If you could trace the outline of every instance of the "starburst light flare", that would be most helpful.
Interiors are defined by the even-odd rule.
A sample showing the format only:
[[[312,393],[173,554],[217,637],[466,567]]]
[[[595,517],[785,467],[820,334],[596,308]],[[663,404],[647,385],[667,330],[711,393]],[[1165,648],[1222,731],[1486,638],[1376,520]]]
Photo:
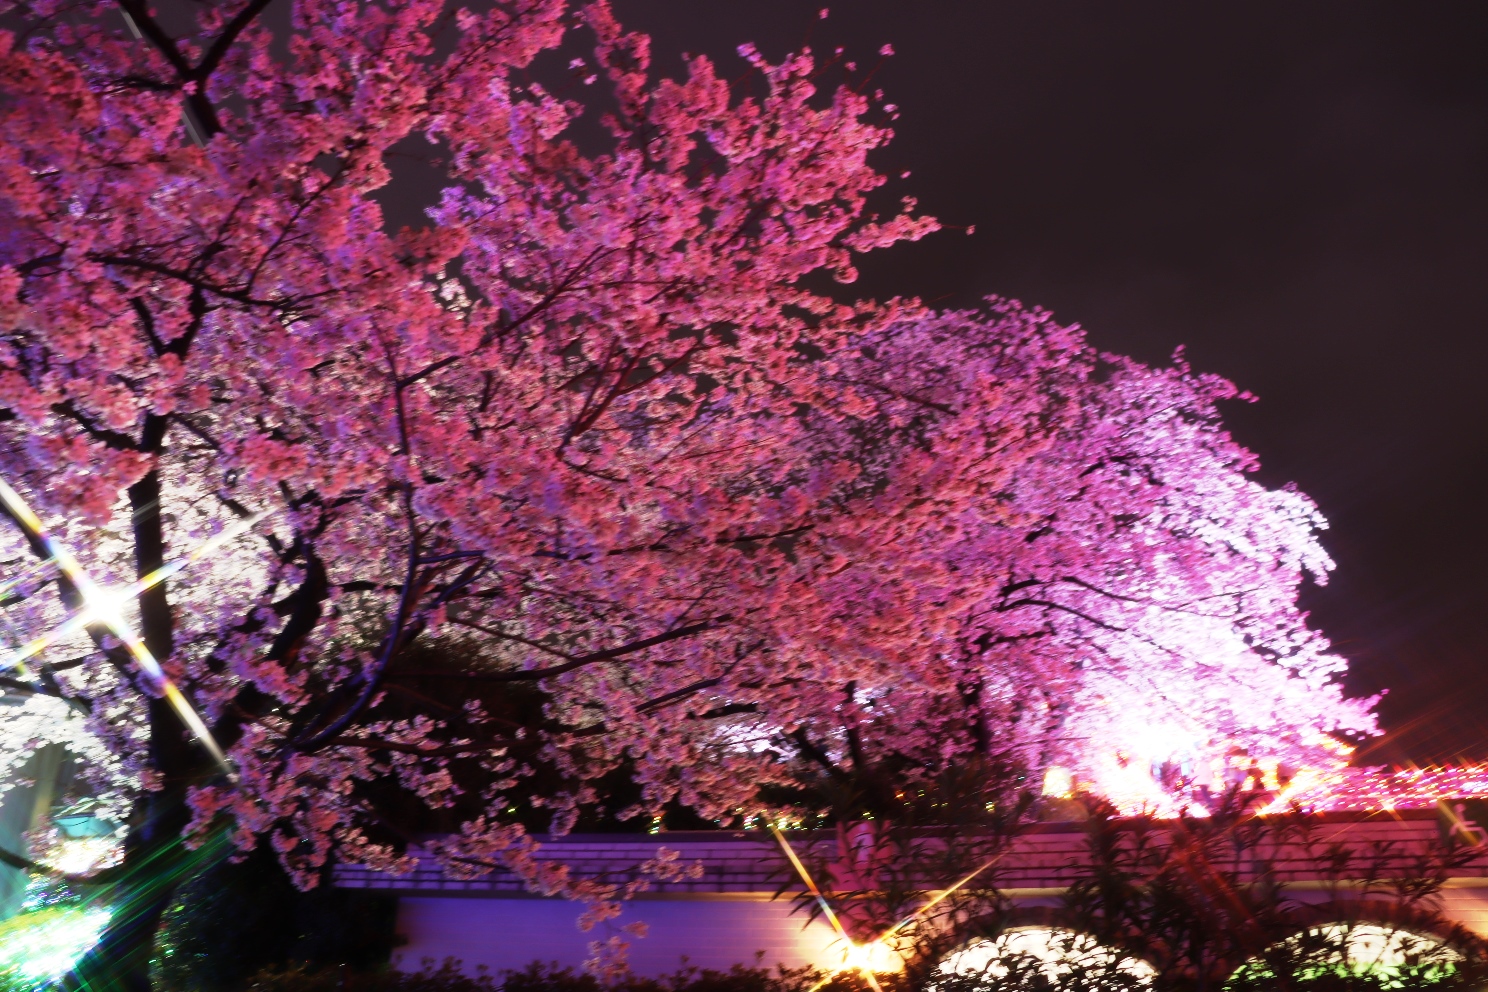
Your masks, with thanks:
[[[847,947],[843,968],[825,977],[807,992],[816,992],[843,970],[857,969],[876,992],[883,991],[869,965],[871,957],[870,951],[872,944],[858,945],[846,931],[837,915],[779,828],[771,822],[769,828],[810,893],[816,900],[830,924]]]
[[[1004,856],[1000,852],[948,887],[937,892],[922,905],[872,940],[861,944],[854,942],[846,932],[837,915],[781,831],[773,823],[768,826],[790,862],[834,929],[848,947],[843,968],[825,977],[807,992],[816,992],[842,971],[858,970],[876,991],[882,992],[871,967],[876,948],[893,953],[888,941],[907,925],[922,917],[936,906],[971,882]]]
[[[180,556],[132,583],[117,590],[101,590],[98,599],[70,616],[64,623],[26,642],[0,662],[0,669],[17,667],[52,644],[81,630],[90,624],[106,618],[100,608],[108,605],[119,606],[182,571],[188,566],[206,557],[226,543],[245,532],[274,512],[266,510],[244,519],[205,542],[188,554]],[[41,538],[50,550],[56,544],[42,533]],[[0,591],[15,583],[0,586]]]
[[[973,871],[946,889],[941,890],[912,913],[905,917],[874,940],[871,944],[880,944],[892,937],[901,929],[923,916],[941,902],[968,884],[1003,856],[999,853],[994,855]]]
[[[57,629],[31,641],[14,652],[0,667],[16,667],[51,643],[94,622],[101,622],[123,644],[138,665],[154,683],[191,733],[209,752],[229,776],[236,776],[225,754],[195,709],[171,679],[123,615],[123,604],[221,545],[232,531],[227,531],[191,554],[167,564],[132,584],[117,590],[107,590],[97,584],[66,547],[52,537],[37,516],[16,490],[0,478],[0,502],[29,537],[45,548],[50,559],[75,587],[83,598],[84,607]],[[262,513],[249,521],[261,519]]]

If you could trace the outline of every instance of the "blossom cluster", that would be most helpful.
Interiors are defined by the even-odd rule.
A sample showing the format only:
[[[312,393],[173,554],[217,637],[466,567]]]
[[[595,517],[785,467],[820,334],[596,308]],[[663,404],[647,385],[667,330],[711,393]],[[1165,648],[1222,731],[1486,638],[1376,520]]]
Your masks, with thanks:
[[[1058,764],[1115,790],[1121,771],[1237,745],[1298,767],[1337,768],[1327,735],[1372,732],[1368,700],[1345,699],[1336,680],[1344,664],[1296,605],[1299,584],[1327,577],[1320,512],[1302,493],[1264,487],[1218,417],[1235,387],[1175,362],[1158,368],[1098,352],[1079,330],[1009,300],[945,314],[913,301],[850,300],[857,257],[935,231],[910,198],[875,213],[884,178],[869,163],[893,111],[852,82],[826,87],[809,51],[772,63],[746,45],[737,82],[699,56],[680,79],[655,78],[646,37],[622,29],[605,3],[517,0],[456,12],[450,36],[441,1],[298,0],[286,40],[257,20],[262,3],[202,7],[195,30],[173,36],[140,9],[129,32],[105,5],[30,3],[30,31],[0,31],[0,474],[30,499],[105,586],[121,587],[251,520],[207,559],[141,592],[127,613],[228,756],[231,775],[216,769],[106,631],[84,623],[6,685],[26,718],[0,724],[0,762],[25,753],[45,731],[88,759],[99,792],[150,807],[197,839],[222,826],[245,848],[266,842],[306,886],[334,859],[406,868],[409,806],[449,827],[436,852],[454,870],[517,869],[537,891],[588,898],[601,918],[617,892],[587,887],[531,853],[534,808],[564,832],[619,773],[639,790],[623,816],[650,816],[676,804],[724,818],[804,762],[842,771],[890,761],[928,773],[970,754],[1010,754],[1031,770]],[[419,230],[388,231],[377,198],[403,149],[422,143],[442,155],[447,184]],[[45,569],[2,604],[25,638],[77,615],[77,590]],[[17,530],[0,550],[15,575],[30,575],[36,543]],[[548,66],[581,44],[584,83],[582,100]]]

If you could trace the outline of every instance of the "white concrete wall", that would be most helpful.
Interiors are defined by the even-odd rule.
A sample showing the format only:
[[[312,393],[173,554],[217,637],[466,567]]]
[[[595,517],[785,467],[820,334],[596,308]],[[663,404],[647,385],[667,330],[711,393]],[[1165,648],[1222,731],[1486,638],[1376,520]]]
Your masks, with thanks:
[[[622,916],[585,934],[575,926],[583,907],[558,899],[426,897],[404,895],[399,898],[398,931],[409,942],[394,953],[394,963],[403,970],[418,971],[424,958],[439,962],[450,956],[461,960],[469,974],[483,964],[495,974],[508,969],[522,969],[534,961],[553,962],[580,970],[591,942],[618,933],[618,926],[638,920],[649,924],[648,937],[630,940],[630,964],[638,975],[655,976],[676,971],[685,965],[724,971],[736,964],[753,965],[757,959],[767,967],[812,965],[829,970],[841,966],[845,949],[829,926],[820,919],[806,926],[804,914],[793,913],[790,899],[772,900],[759,895],[637,900],[627,906]],[[1443,915],[1488,938],[1488,880],[1463,879],[1450,882],[1441,895]],[[1298,889],[1291,894],[1305,902],[1327,899],[1327,892]],[[1025,897],[1018,901],[1028,907],[1053,904],[1053,898]]]
[[[730,898],[661,900],[638,900],[628,904],[620,917],[585,934],[575,926],[582,907],[559,899],[425,898],[404,895],[399,898],[398,933],[409,941],[394,953],[394,963],[403,970],[416,971],[425,957],[438,962],[449,956],[462,960],[467,974],[484,964],[493,972],[523,968],[535,960],[570,966],[577,970],[589,955],[588,944],[619,932],[617,927],[635,921],[646,921],[650,931],[644,939],[630,939],[630,964],[635,973],[648,977],[673,972],[685,965],[724,971],[735,964],[753,965],[758,951],[765,966],[829,965],[842,960],[843,947],[830,927],[820,920],[806,926],[804,913],[792,914],[790,899]]]

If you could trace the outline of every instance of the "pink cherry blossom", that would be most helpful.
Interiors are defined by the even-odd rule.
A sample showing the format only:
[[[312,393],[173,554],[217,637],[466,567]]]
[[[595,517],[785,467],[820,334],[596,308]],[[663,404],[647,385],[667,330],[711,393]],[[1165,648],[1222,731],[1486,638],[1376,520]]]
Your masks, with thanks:
[[[52,646],[19,687],[27,715],[0,730],[8,756],[48,735],[82,755],[98,791],[133,816],[135,861],[222,826],[245,848],[266,841],[305,886],[333,859],[404,869],[406,840],[380,805],[381,787],[395,784],[426,807],[467,811],[433,852],[456,873],[513,867],[538,891],[586,899],[603,920],[624,893],[539,860],[509,801],[542,765],[554,786],[538,797],[563,831],[606,773],[628,763],[644,795],[633,816],[679,801],[708,816],[733,816],[809,750],[835,762],[896,752],[932,768],[979,750],[1016,750],[1033,769],[1060,763],[1109,791],[1144,790],[1142,762],[1239,746],[1294,764],[1337,767],[1329,733],[1372,731],[1367,701],[1344,700],[1335,680],[1344,665],[1295,605],[1299,582],[1327,576],[1319,512],[1303,494],[1261,487],[1215,410],[1235,389],[1216,378],[1099,355],[1077,330],[1007,300],[954,314],[821,292],[819,276],[852,282],[858,256],[936,231],[910,198],[884,217],[867,213],[868,196],[884,182],[867,158],[891,137],[852,88],[822,92],[809,54],[772,63],[746,45],[747,76],[692,57],[684,79],[656,78],[647,37],[623,29],[605,3],[518,0],[455,14],[457,38],[436,46],[445,4],[298,0],[291,36],[276,43],[255,0],[202,8],[196,32],[173,38],[138,0],[128,0],[131,33],[113,6],[31,3],[25,34],[0,31],[0,471],[101,580],[124,586],[255,513],[263,522],[139,597],[130,617],[228,753],[234,775],[221,775],[112,641],[89,628]],[[377,199],[405,142],[434,143],[447,165],[446,185],[422,229],[388,232]],[[80,604],[44,568],[6,610],[28,634],[59,625]],[[566,89],[536,59],[581,43],[605,95]],[[433,698],[409,671],[424,644],[474,659]],[[542,719],[514,726],[482,703],[501,684],[541,689]],[[148,936],[168,891],[105,937],[116,966]],[[18,530],[4,548],[18,571],[32,554]]]

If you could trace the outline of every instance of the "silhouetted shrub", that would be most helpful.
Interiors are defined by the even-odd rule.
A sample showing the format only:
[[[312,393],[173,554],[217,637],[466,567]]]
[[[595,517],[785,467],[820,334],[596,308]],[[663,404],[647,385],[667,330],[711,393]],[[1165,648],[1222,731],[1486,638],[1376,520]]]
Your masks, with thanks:
[[[396,899],[392,894],[338,889],[325,884],[308,892],[298,891],[269,852],[259,850],[238,863],[223,861],[205,871],[179,890],[175,902],[165,916],[155,958],[154,982],[157,992],[242,992],[250,976],[270,968],[287,969],[297,965],[311,971],[342,969],[371,973],[386,963],[395,944]]]
[[[663,992],[812,992],[849,992],[844,986],[821,981],[826,977],[813,968],[774,969],[738,965],[727,971],[687,968],[656,978],[631,977],[611,986],[603,986],[594,976],[554,964],[535,962],[523,969],[504,972],[499,979],[482,971],[473,976],[463,973],[457,960],[449,959],[438,965],[427,959],[419,972],[400,973],[385,969],[369,972],[340,968],[309,969],[303,966],[265,970],[248,982],[249,992],[498,992]]]

